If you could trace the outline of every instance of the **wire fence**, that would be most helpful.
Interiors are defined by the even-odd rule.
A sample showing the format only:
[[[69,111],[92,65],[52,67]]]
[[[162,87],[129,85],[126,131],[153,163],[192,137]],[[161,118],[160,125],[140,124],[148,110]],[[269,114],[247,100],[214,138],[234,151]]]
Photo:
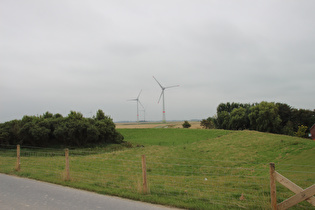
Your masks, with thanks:
[[[17,161],[17,151],[16,146],[0,147],[0,172],[10,174],[14,173],[19,175],[41,180],[94,191],[101,193],[121,196],[139,200],[172,205],[179,207],[195,209],[234,208],[257,209],[270,209],[270,188],[269,163],[251,163],[239,161],[226,161],[188,158],[170,158],[163,156],[146,155],[146,171],[147,193],[143,189],[142,155],[131,153],[118,152],[110,153],[100,153],[69,150],[69,181],[67,175],[65,155],[65,150],[57,149],[22,147],[20,151],[20,170],[16,171]],[[292,180],[300,186],[305,188],[315,183],[315,165],[293,165],[276,163],[277,171]],[[277,184],[277,197],[279,203],[295,194]],[[314,209],[308,202],[303,202],[292,208]]]

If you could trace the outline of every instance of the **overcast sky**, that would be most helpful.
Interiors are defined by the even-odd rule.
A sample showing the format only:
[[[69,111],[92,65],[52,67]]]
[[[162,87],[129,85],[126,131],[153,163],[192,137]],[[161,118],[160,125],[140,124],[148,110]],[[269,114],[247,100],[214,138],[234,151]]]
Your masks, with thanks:
[[[61,114],[65,116],[72,110],[81,112],[86,117],[93,116],[99,108],[116,121],[136,121],[136,102],[127,100],[136,98],[141,90],[140,100],[146,109],[145,120],[162,120],[162,103],[157,102],[162,91],[153,76],[164,86],[181,85],[165,90],[166,120],[180,120],[201,119],[213,116],[219,103],[231,102],[252,103],[264,101],[286,103],[296,108],[315,109],[315,99],[315,0],[161,0],[156,1],[138,0],[56,0],[52,1],[34,0],[0,0],[0,122],[21,118],[25,115],[40,115],[47,111]],[[141,111],[140,120],[144,117]]]

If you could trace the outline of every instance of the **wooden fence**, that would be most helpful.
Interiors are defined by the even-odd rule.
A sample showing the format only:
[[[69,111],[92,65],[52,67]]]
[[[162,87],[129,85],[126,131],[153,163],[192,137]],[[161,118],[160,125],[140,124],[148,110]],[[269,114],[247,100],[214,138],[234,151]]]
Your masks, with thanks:
[[[315,184],[305,189],[302,188],[291,181],[287,178],[282,175],[275,170],[275,164],[270,162],[270,188],[271,208],[274,210],[278,210],[287,209],[305,200],[315,207]],[[277,197],[276,182],[278,182],[290,190],[296,194],[291,197],[280,203],[277,203]],[[150,194],[148,185],[147,180],[147,173],[146,158],[143,154],[141,158],[142,166],[142,183],[141,190],[143,194]],[[64,180],[67,181],[71,180],[70,172],[69,155],[69,150],[65,149],[64,153],[65,157],[65,173]],[[16,165],[15,170],[20,172],[22,166],[21,165],[20,154],[21,152],[20,145],[17,145],[16,159]],[[245,200],[243,192],[239,200]]]
[[[315,184],[311,186],[306,189],[304,189],[300,187],[279,173],[275,170],[275,165],[274,163],[270,163],[270,188],[271,204],[271,208],[274,210],[280,210],[287,209],[305,200],[307,201],[314,206],[315,206],[315,197],[312,195],[315,195]],[[278,204],[277,205],[276,186],[276,181],[277,181],[284,186],[290,190],[295,193],[295,195],[282,202]]]
[[[148,192],[147,175],[146,159],[145,155],[142,155],[142,181],[143,179],[142,186],[142,192],[143,194],[147,194]],[[65,173],[66,171],[65,177],[65,181],[70,181],[70,172],[69,155],[69,149],[65,149]],[[17,158],[15,170],[18,171],[22,170],[21,169],[21,167],[20,152],[21,152],[20,145],[17,145]]]

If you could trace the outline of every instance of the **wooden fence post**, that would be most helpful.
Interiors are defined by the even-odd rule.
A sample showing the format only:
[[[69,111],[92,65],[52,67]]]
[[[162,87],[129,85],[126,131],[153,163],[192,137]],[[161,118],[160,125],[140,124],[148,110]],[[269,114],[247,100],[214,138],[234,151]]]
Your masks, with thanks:
[[[146,169],[146,162],[145,155],[142,155],[142,167],[143,183],[143,193],[146,194],[148,190],[147,185]]]
[[[20,146],[18,143],[17,148],[17,157],[16,168],[15,169],[16,171],[20,171]]]
[[[66,167],[66,175],[65,180],[68,181],[70,180],[70,175],[69,160],[69,149],[65,149],[65,153]]]
[[[271,204],[271,209],[273,210],[277,210],[277,206],[276,189],[276,179],[275,174],[276,176],[275,171],[275,165],[274,163],[270,163],[270,188]]]

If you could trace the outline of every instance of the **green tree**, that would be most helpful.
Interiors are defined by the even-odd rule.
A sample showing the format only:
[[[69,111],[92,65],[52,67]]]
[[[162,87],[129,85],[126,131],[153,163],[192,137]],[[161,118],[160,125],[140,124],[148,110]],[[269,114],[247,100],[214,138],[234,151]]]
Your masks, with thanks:
[[[53,118],[53,114],[47,111],[47,112],[43,114],[43,118],[47,119],[48,118]]]
[[[68,130],[66,124],[64,122],[60,122],[56,127],[53,132],[53,134],[55,139],[55,143],[59,145],[69,145],[68,142],[67,142],[69,138],[68,137]]]
[[[45,132],[40,130],[39,126],[37,126],[35,121],[31,121],[26,123],[20,128],[19,135],[21,139],[21,144],[29,145],[34,146],[38,146],[40,145],[40,141],[41,131],[44,135]]]
[[[255,130],[265,132],[278,133],[280,128],[281,119],[278,113],[278,107],[273,103],[271,103],[263,101],[257,105],[250,108],[251,113],[250,111],[249,117],[251,128]]]
[[[25,116],[20,120],[16,120],[4,123],[0,123],[0,144],[4,144],[7,145],[20,143],[18,144],[37,146],[59,145],[66,146],[86,146],[91,144],[108,143],[122,143],[124,138],[115,128],[115,125],[110,117],[106,116],[102,110],[98,110],[97,114],[97,118],[93,119],[89,118],[84,118],[80,112],[71,111],[67,117],[63,117],[59,114],[54,115],[48,112],[39,117],[33,116]]]
[[[224,103],[220,103],[217,108],[217,114],[224,111],[229,111],[229,108],[230,104],[229,103],[225,104]]]
[[[303,109],[293,109],[292,114],[292,121],[294,125],[296,131],[298,130],[298,126],[304,125],[308,127],[309,128],[311,128],[315,121],[315,109],[314,111]]]
[[[230,115],[230,129],[235,130],[242,130],[246,128],[249,120],[248,121],[248,117],[246,113],[246,109],[242,107],[238,107],[240,108],[234,108]]]
[[[310,128],[314,124],[315,120],[315,110],[296,109],[284,103],[272,103],[264,101],[260,103],[249,104],[233,103],[235,102],[220,103],[217,108],[217,113],[216,117],[212,120],[216,128],[223,129],[249,129],[261,131],[265,132],[280,133],[290,135],[294,135],[294,133],[298,131],[298,126],[304,125]],[[206,127],[208,122],[205,120],[201,120],[201,126]],[[243,109],[240,108],[245,108],[245,114]],[[308,130],[305,132],[309,132],[309,128]]]
[[[232,103],[229,102],[225,103],[220,103],[217,108],[217,117],[213,119],[213,122],[216,128],[227,129],[249,129],[250,127],[248,116],[250,112],[250,108],[255,105],[253,104],[245,104],[232,102]],[[233,112],[233,117],[232,115]]]
[[[9,144],[15,145],[20,143],[19,140],[19,133],[21,125],[21,121],[17,120],[13,120],[8,122],[2,123],[0,125],[0,145],[11,145]]]
[[[47,146],[48,144],[49,139],[50,129],[43,126],[38,125],[40,124],[35,124],[34,126],[30,128],[29,133],[30,131],[30,137],[32,140],[32,144],[35,146]]]
[[[54,115],[54,118],[62,118],[64,117],[60,114],[58,113]]]
[[[83,119],[83,114],[79,112],[74,111],[70,111],[69,115],[68,113],[68,118],[73,119],[79,120]]]
[[[96,114],[96,120],[102,120],[106,118],[104,112],[102,110],[98,110]]]
[[[294,130],[293,123],[290,121],[288,121],[284,127],[282,129],[282,134],[293,136],[294,134]]]
[[[225,111],[222,111],[217,114],[217,119],[215,120],[216,126],[217,128],[222,129],[230,129],[230,116],[229,112]]]
[[[183,125],[182,123],[183,128],[187,128],[191,127],[191,125],[188,121],[184,121]]]
[[[276,103],[277,108],[278,106],[278,111],[281,121],[280,125],[281,127],[285,127],[290,120],[291,122],[292,114],[292,107],[287,104],[283,103]]]
[[[215,128],[214,121],[215,119],[211,117],[206,118],[208,119],[202,119],[200,123],[200,126],[203,128],[207,129],[211,129]]]

